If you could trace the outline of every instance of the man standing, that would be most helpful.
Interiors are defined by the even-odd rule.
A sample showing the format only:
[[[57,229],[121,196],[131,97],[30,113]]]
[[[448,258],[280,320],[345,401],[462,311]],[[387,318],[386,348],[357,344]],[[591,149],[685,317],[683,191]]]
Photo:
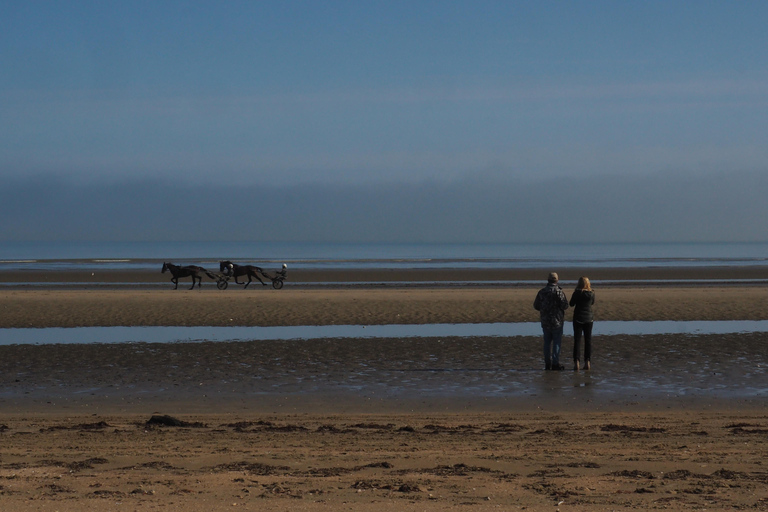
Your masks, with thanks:
[[[563,333],[564,313],[569,306],[568,300],[558,283],[558,274],[553,272],[548,275],[548,284],[538,292],[534,302],[534,308],[540,312],[540,319],[543,332],[545,370],[565,370],[564,366],[560,365],[559,360]]]

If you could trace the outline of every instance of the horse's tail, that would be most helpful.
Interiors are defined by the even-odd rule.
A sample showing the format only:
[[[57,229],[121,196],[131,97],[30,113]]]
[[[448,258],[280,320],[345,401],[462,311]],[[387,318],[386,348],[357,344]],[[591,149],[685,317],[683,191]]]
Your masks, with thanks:
[[[217,276],[213,274],[209,271],[205,270],[206,275],[210,278],[214,280],[218,280],[218,276]]]

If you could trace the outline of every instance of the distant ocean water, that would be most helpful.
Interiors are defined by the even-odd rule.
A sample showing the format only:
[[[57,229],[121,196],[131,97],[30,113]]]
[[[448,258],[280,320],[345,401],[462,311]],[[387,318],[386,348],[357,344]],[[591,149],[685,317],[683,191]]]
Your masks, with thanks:
[[[171,261],[182,264],[210,265],[223,259],[257,264],[268,267],[286,263],[293,268],[526,268],[696,266],[768,266],[768,243],[663,243],[567,244],[433,244],[358,243],[200,242],[52,242],[5,242],[0,245],[0,270],[31,269],[140,269],[156,267],[158,262]]]

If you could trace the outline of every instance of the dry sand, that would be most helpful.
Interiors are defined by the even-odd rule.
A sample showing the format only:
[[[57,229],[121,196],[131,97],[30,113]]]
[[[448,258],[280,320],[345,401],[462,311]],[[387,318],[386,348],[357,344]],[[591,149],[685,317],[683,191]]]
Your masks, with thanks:
[[[450,344],[443,360],[419,363],[450,368],[470,354],[504,353],[498,364],[512,366],[538,387],[534,394],[473,400],[470,391],[453,397],[448,393],[427,393],[422,396],[356,396],[350,387],[336,393],[327,383],[377,379],[376,372],[361,369],[366,361],[398,375],[392,366],[400,354],[436,343],[422,340],[401,344],[324,342],[303,353],[300,344],[277,344],[255,355],[258,346],[228,343],[144,345],[0,346],[0,510],[185,510],[189,512],[241,508],[248,510],[619,510],[665,508],[676,510],[768,510],[768,413],[764,394],[747,400],[707,399],[705,389],[693,396],[646,394],[573,402],[585,388],[570,388],[568,382],[589,383],[589,374],[544,372],[535,367],[538,339],[518,355],[486,340]],[[76,286],[8,287],[0,293],[0,327],[214,325],[273,325],[465,323],[535,321],[532,300],[539,283],[504,286],[342,286],[311,288],[295,280],[279,291],[265,288],[217,290],[208,281],[202,291]],[[751,273],[740,271],[727,277],[745,282],[726,285],[605,285],[597,289],[597,320],[725,320],[768,319],[768,292],[750,283]],[[698,365],[709,364],[712,354],[732,359],[729,369],[765,386],[766,371],[740,359],[742,349],[767,359],[763,334],[695,338],[710,348]],[[617,347],[655,347],[671,342],[669,337],[629,337],[612,340]],[[449,387],[455,377],[449,372],[423,373],[425,382]],[[166,414],[187,423],[175,426],[147,424],[152,415]],[[635,368],[642,380],[660,369],[656,361]],[[619,379],[625,369],[606,365],[594,373]],[[265,381],[258,368],[278,372],[281,380]],[[656,272],[633,277],[669,279],[667,271]],[[685,374],[686,354],[670,375]],[[412,281],[417,278],[398,274],[389,281]],[[274,393],[262,393],[277,381],[281,387]],[[55,275],[51,282],[63,283],[68,276]],[[337,279],[318,275],[317,283]]]
[[[237,413],[181,416],[190,426],[154,426],[148,423],[152,416],[72,416],[64,414],[4,417],[0,455],[0,507],[12,511],[155,510],[251,510],[272,511],[359,510],[363,511],[526,510],[765,510],[768,506],[768,471],[765,465],[768,422],[764,412],[686,413],[659,411],[644,413],[509,413],[499,414],[250,415]]]
[[[292,289],[286,286],[282,291],[262,289],[196,290],[86,290],[82,289],[4,290],[0,295],[0,327],[169,326],[278,326],[307,325],[359,325],[526,322],[537,321],[538,313],[531,307],[538,288],[388,288]],[[768,287],[704,286],[654,287],[629,287],[597,288],[595,310],[598,320],[768,320]]]

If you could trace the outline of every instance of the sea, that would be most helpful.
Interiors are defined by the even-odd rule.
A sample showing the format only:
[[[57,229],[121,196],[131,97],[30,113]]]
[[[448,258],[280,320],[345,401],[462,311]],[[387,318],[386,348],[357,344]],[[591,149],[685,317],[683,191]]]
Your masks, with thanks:
[[[519,268],[541,268],[674,267],[763,266],[768,265],[768,242],[728,243],[510,243],[500,244],[456,243],[448,244],[426,243],[367,243],[215,241],[183,242],[96,242],[42,241],[38,242],[5,242],[0,245],[0,271],[23,269],[79,270],[95,268],[115,270],[154,269],[159,262],[170,261],[181,264],[210,265],[224,259],[236,262],[247,262],[266,267],[288,264],[290,268],[338,269]]]

